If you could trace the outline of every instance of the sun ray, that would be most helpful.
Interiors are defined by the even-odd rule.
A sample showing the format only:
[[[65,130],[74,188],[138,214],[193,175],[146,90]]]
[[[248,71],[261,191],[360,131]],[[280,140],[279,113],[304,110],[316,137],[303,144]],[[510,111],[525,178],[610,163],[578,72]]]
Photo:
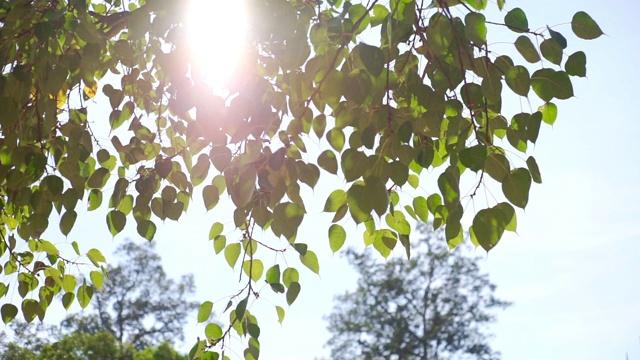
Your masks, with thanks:
[[[247,28],[247,17],[243,0],[192,0],[189,15],[188,29],[190,45],[194,59],[192,63],[196,70],[213,89],[218,94],[224,93],[231,78],[242,59],[242,55],[245,48]]]

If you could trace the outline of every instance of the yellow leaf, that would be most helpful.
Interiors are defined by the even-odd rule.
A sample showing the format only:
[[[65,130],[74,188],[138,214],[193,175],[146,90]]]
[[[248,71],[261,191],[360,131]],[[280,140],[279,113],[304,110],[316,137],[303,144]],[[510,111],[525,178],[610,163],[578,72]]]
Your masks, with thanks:
[[[96,96],[98,89],[97,81],[92,84],[85,84],[84,88],[84,92],[86,96],[92,99]]]

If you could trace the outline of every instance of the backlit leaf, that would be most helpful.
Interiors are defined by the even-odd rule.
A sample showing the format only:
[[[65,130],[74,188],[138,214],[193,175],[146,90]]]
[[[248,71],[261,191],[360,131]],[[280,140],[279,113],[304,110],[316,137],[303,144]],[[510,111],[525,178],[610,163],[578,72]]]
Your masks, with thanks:
[[[14,305],[9,303],[4,303],[0,309],[0,314],[4,323],[7,324],[17,316],[18,312],[18,308]]]
[[[110,233],[114,236],[121,232],[124,228],[126,223],[126,218],[125,214],[120,211],[116,210],[111,210],[107,215],[107,223]]]
[[[248,259],[243,264],[243,270],[245,274],[251,278],[255,283],[259,280],[262,275],[264,270],[264,266],[261,260],[257,259]]]
[[[513,204],[524,209],[528,202],[529,192],[531,184],[531,174],[527,169],[521,168],[517,168],[510,172],[510,174],[506,176],[502,183],[502,190],[508,200]]]
[[[521,33],[526,32],[529,30],[527,17],[522,9],[518,8],[514,8],[505,15],[504,22],[509,28],[511,30],[515,32]]]
[[[283,308],[279,306],[276,306],[276,310],[278,319],[278,321],[281,325],[283,321],[285,316],[285,312]]]
[[[332,224],[329,229],[329,242],[331,250],[335,253],[342,247],[346,239],[346,232],[343,227],[337,224]]]
[[[595,39],[604,34],[596,22],[586,12],[580,11],[574,15],[571,23],[571,27],[573,31],[578,37],[583,39],[590,40]]]
[[[560,65],[562,61],[563,51],[561,47],[555,40],[551,39],[545,39],[540,45],[540,50],[544,58],[556,65]]]
[[[211,301],[204,301],[200,306],[198,311],[197,318],[198,323],[201,323],[207,321],[211,315],[213,304]]]
[[[586,57],[585,53],[581,51],[578,51],[570,55],[565,64],[565,70],[569,75],[573,76],[586,77]]]
[[[229,244],[225,249],[224,254],[226,261],[232,269],[235,265],[237,261],[241,251],[241,247],[240,243],[232,243],[234,244]]]
[[[300,255],[300,259],[303,265],[304,265],[308,268],[315,273],[319,275],[319,263],[316,254],[312,251],[308,250],[304,255]]]
[[[564,99],[568,99],[573,96],[573,88],[571,82],[567,73],[563,71],[555,71],[552,69],[545,68],[545,69],[538,70],[531,75],[531,86],[537,95],[543,100],[548,102],[553,98]]]
[[[530,79],[528,70],[522,66],[518,65],[510,68],[507,72],[505,78],[506,82],[510,89],[520,96],[527,96],[530,87],[530,83],[532,79]]]
[[[542,183],[540,172],[538,165],[535,159],[531,156],[527,158],[526,163],[530,173],[534,182],[538,183]]]
[[[288,305],[292,305],[293,303],[297,298],[301,289],[300,283],[296,282],[292,282],[288,288],[286,294],[286,300]]]
[[[527,62],[534,63],[540,61],[540,56],[538,52],[529,37],[525,35],[520,35],[515,42],[515,46],[519,53],[524,57]]]

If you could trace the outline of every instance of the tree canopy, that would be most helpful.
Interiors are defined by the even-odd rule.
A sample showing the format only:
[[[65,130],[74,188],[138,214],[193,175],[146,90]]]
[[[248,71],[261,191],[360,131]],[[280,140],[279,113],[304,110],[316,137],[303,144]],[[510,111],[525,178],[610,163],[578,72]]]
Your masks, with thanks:
[[[105,213],[105,233],[114,236],[130,226],[142,237],[152,241],[159,221],[180,219],[197,197],[209,211],[229,196],[232,208],[227,219],[212,219],[210,239],[229,264],[245,274],[240,289],[227,305],[229,327],[207,324],[204,338],[193,348],[192,357],[216,358],[222,355],[231,330],[249,338],[245,358],[259,357],[259,325],[246,306],[258,293],[254,284],[263,280],[290,305],[302,290],[296,267],[268,261],[288,249],[299,253],[301,263],[318,274],[319,262],[312,245],[297,240],[298,230],[310,209],[300,192],[315,187],[321,177],[334,180],[323,210],[335,215],[327,227],[330,247],[338,251],[346,239],[345,222],[364,224],[363,239],[386,257],[399,242],[409,254],[410,218],[443,227],[451,248],[463,241],[463,215],[470,210],[470,241],[488,251],[496,246],[505,231],[516,231],[516,208],[526,208],[531,185],[542,181],[537,161],[526,150],[537,141],[541,125],[556,122],[558,101],[573,97],[572,77],[586,77],[586,54],[580,50],[568,54],[568,29],[548,23],[533,26],[522,9],[484,0],[434,1],[431,5],[415,0],[368,1],[248,0],[246,14],[228,14],[247,17],[247,36],[242,39],[243,56],[223,94],[212,92],[194,58],[185,15],[191,3],[168,0],[55,0],[8,0],[0,3],[0,232],[1,271],[6,280],[0,283],[1,317],[6,324],[21,312],[26,321],[41,320],[57,294],[65,306],[75,301],[85,308],[103,284],[106,260],[100,249],[88,249],[75,241],[61,243],[41,237],[45,230],[57,228],[64,237],[72,232],[82,208]],[[591,40],[603,32],[586,12],[576,12],[568,26],[577,38]],[[505,100],[520,97],[532,104],[518,113],[502,113]],[[84,256],[97,268],[83,281],[68,268],[81,264]],[[287,248],[275,247],[255,235],[256,230],[289,240]],[[505,50],[490,40],[494,31],[508,31],[513,45]],[[199,320],[206,323],[214,303],[205,300],[200,307]],[[107,114],[90,106],[99,94],[106,95]],[[474,201],[488,186],[500,187],[486,202]],[[223,224],[231,223],[238,233],[228,240]],[[17,307],[9,296],[15,287],[21,299]],[[319,154],[306,147],[321,138]],[[280,322],[284,317],[284,307],[275,306]],[[425,178],[433,178],[437,185],[425,188]],[[418,194],[408,196],[404,188],[415,188]]]
[[[495,319],[495,311],[506,307],[510,304],[494,296],[496,286],[490,282],[488,275],[481,272],[478,262],[479,258],[459,249],[450,252],[446,244],[444,230],[434,231],[424,223],[419,229],[422,239],[412,243],[413,255],[410,261],[396,257],[383,264],[369,252],[360,253],[351,249],[346,253],[349,261],[355,268],[359,275],[357,288],[336,297],[334,310],[328,318],[328,329],[332,335],[327,344],[331,350],[331,359],[499,359],[499,354],[490,348],[486,326]]]

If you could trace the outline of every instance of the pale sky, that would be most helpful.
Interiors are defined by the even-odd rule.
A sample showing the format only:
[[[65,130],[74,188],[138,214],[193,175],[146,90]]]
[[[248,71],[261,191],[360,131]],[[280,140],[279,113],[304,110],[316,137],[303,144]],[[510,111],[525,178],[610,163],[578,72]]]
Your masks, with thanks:
[[[627,352],[630,360],[640,359],[640,241],[640,186],[640,152],[635,143],[640,131],[640,114],[635,86],[640,83],[640,72],[635,67],[640,61],[639,21],[640,3],[633,1],[545,1],[507,1],[507,8],[522,7],[534,27],[567,23],[576,11],[583,10],[591,14],[607,35],[592,41],[579,40],[572,35],[569,24],[554,28],[567,36],[569,44],[566,54],[582,49],[587,55],[587,79],[573,79],[575,98],[558,102],[559,116],[553,128],[544,124],[537,144],[531,151],[541,168],[543,185],[534,184],[526,212],[518,212],[518,235],[507,236],[483,261],[483,266],[497,285],[499,296],[515,304],[499,315],[499,321],[491,327],[495,337],[491,344],[506,360],[551,359],[624,359]],[[329,354],[323,346],[329,336],[323,317],[331,313],[333,296],[355,286],[356,275],[340,256],[331,254],[326,233],[330,218],[320,212],[331,184],[323,184],[313,192],[307,192],[308,212],[297,240],[307,243],[320,259],[320,277],[304,269],[294,255],[288,262],[301,270],[302,291],[294,305],[288,308],[282,297],[265,288],[259,300],[251,302],[248,310],[258,315],[261,329],[261,360],[286,359],[309,360]],[[159,225],[155,240],[167,272],[174,277],[187,273],[195,273],[198,301],[217,300],[213,310],[222,310],[227,301],[224,297],[236,291],[238,274],[231,272],[222,255],[215,256],[208,234],[211,223],[227,217],[228,208],[220,207],[205,214],[198,190],[189,212],[178,222]],[[111,240],[104,221],[104,213],[79,213],[78,222],[67,240],[51,233],[44,235],[57,242],[78,241],[83,251],[95,246],[109,251],[127,237],[138,238],[134,226],[127,226],[124,232]],[[363,248],[360,228],[348,234],[347,245]],[[195,325],[195,313],[185,332],[192,339],[202,334],[202,326]],[[277,321],[274,304],[283,306],[287,312],[282,327]],[[239,238],[229,222],[225,231],[229,241]],[[47,321],[55,321],[64,315],[64,310],[47,315]],[[309,148],[327,146],[326,140],[319,142],[314,139],[307,144]],[[268,267],[273,255],[258,251]],[[238,359],[244,347],[235,346]],[[532,104],[538,105],[538,99],[531,95]],[[522,105],[512,104],[515,111]],[[489,39],[495,28],[489,28]],[[180,348],[189,349],[191,342]]]

